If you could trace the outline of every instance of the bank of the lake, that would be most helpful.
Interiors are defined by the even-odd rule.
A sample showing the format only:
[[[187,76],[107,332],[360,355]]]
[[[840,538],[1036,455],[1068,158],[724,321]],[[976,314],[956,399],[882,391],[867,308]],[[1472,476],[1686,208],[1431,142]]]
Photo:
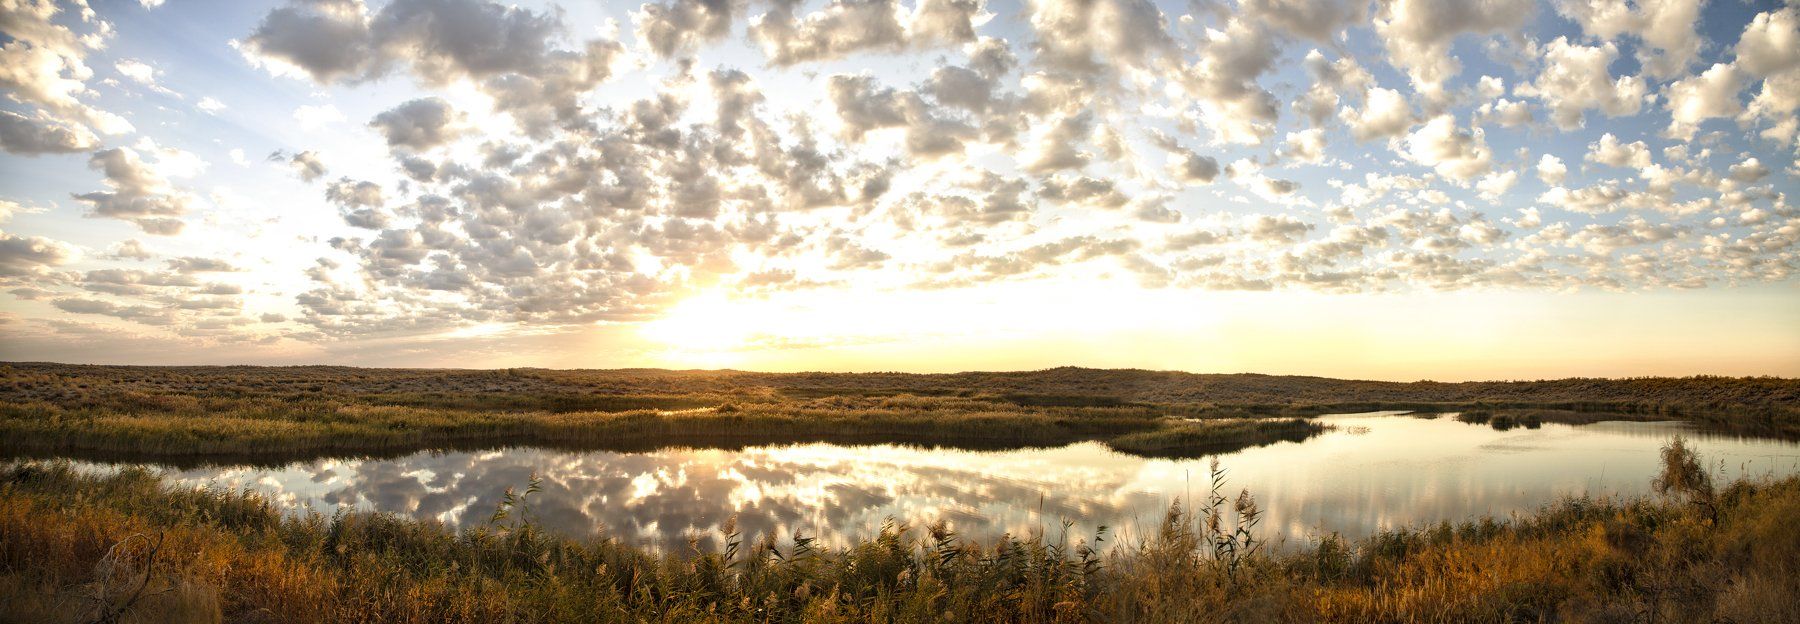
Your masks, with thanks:
[[[137,469],[98,476],[55,463],[15,464],[0,470],[0,601],[7,621],[96,618],[114,621],[411,622],[660,621],[664,622],[1441,621],[1788,621],[1799,598],[1800,478],[1711,483],[1699,459],[1677,448],[1657,478],[1661,496],[1626,499],[1565,498],[1525,516],[1390,531],[1351,542],[1333,538],[1279,555],[1256,549],[1258,527],[1239,522],[1259,509],[1222,483],[1190,510],[1171,509],[1154,530],[1097,552],[1091,542],[1038,537],[970,543],[941,528],[895,528],[841,549],[746,535],[729,523],[720,530],[723,551],[656,554],[610,540],[574,539],[543,531],[531,520],[531,489],[518,489],[486,524],[457,531],[435,522],[359,513],[293,516],[258,494],[167,487],[155,474]]]
[[[627,450],[679,445],[736,446],[789,442],[906,443],[977,449],[1017,448],[1097,441],[1129,453],[1183,458],[1302,438],[1321,431],[1309,423],[1269,420],[1337,412],[1401,409],[1426,411],[1521,410],[1658,420],[1678,419],[1744,433],[1800,439],[1800,380],[1711,377],[1444,383],[1401,383],[1258,375],[1199,375],[1171,372],[1064,368],[1017,373],[903,374],[750,373],[737,371],[431,370],[328,367],[138,367],[0,363],[0,456],[51,456],[193,464],[252,462],[267,464],[346,455],[394,456],[429,449],[477,449],[524,445],[567,449]]]

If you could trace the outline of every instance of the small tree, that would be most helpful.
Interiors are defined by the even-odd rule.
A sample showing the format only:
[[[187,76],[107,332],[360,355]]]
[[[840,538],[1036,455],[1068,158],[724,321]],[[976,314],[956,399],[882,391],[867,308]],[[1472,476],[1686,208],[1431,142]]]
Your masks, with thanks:
[[[1661,474],[1653,480],[1652,485],[1658,494],[1683,498],[1702,509],[1706,513],[1709,520],[1716,521],[1717,515],[1714,500],[1714,487],[1709,474],[1703,468],[1698,454],[1688,446],[1684,437],[1677,435],[1661,451],[1663,467]]]

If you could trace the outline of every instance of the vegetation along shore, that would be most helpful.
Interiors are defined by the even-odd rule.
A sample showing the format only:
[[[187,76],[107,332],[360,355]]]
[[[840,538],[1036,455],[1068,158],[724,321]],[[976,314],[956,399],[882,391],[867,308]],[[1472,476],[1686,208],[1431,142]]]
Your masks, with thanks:
[[[975,544],[942,527],[890,527],[846,549],[826,549],[804,536],[741,535],[729,522],[717,538],[723,547],[652,553],[601,537],[576,538],[544,532],[533,523],[530,484],[509,495],[486,525],[456,531],[434,522],[363,513],[294,516],[256,493],[168,488],[154,473],[132,468],[106,475],[82,473],[61,462],[22,462],[0,467],[0,605],[0,621],[217,622],[983,622],[1402,621],[1793,622],[1800,599],[1800,531],[1800,478],[1713,483],[1699,458],[1678,439],[1667,446],[1655,497],[1629,500],[1566,498],[1525,516],[1390,530],[1356,542],[1325,535],[1303,548],[1267,551],[1258,539],[1259,509],[1251,492],[1234,493],[1216,468],[1210,493],[1192,509],[1172,507],[1156,532],[1114,544],[1109,535],[1067,536],[1054,531]]]
[[[892,442],[977,448],[1007,448],[1097,440],[1123,452],[1182,458],[1307,437],[1323,429],[1303,417],[1323,413],[1388,409],[1533,414],[1530,418],[1573,419],[1604,413],[1606,418],[1689,419],[1720,428],[1785,437],[1800,437],[1800,380],[1712,377],[1449,383],[1402,383],[1256,375],[1212,375],[1130,370],[1055,369],[1022,373],[902,374],[751,373],[734,371],[365,369],[340,367],[143,367],[0,363],[0,452],[11,456],[82,457],[171,463],[220,462],[276,463],[320,456],[397,454],[435,448],[487,448],[514,445],[629,450],[669,445],[725,446],[806,441]]]

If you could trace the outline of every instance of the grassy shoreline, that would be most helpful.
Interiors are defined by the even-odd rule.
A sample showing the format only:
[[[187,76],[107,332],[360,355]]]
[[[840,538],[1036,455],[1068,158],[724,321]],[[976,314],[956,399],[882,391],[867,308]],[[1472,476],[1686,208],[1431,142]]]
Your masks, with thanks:
[[[1256,376],[1204,376],[1153,372],[1062,369],[1024,373],[925,375],[762,374],[727,371],[437,371],[311,367],[136,367],[0,364],[0,456],[73,458],[189,464],[221,462],[266,464],[336,456],[394,455],[439,448],[468,450],[526,445],[575,450],[634,450],[687,445],[718,447],[801,442],[897,443],[999,449],[1099,441],[1123,452],[1162,457],[1189,457],[1299,439],[1317,432],[1316,425],[1274,422],[1274,418],[1380,410],[1461,411],[1537,410],[1572,423],[1599,412],[1688,420],[1731,431],[1800,439],[1800,381],[1760,378],[1693,378],[1669,380],[1571,380],[1493,384],[1402,384]],[[1320,400],[1320,388],[1349,392],[1335,401]],[[1622,398],[1621,387],[1646,393],[1635,401]],[[1229,402],[1263,396],[1265,403]]]
[[[1677,453],[1665,468],[1666,497],[1625,500],[1571,498],[1517,518],[1410,528],[1352,542],[1327,537],[1305,548],[1274,554],[1255,549],[1254,501],[1220,484],[1199,510],[1173,510],[1154,534],[1095,551],[1088,542],[1029,536],[976,545],[938,528],[891,529],[844,550],[775,545],[771,536],[720,535],[725,550],[658,555],[599,538],[578,539],[548,534],[531,524],[527,492],[492,523],[458,532],[436,523],[372,514],[292,517],[255,494],[166,488],[153,474],[130,470],[111,476],[83,475],[55,462],[0,466],[0,604],[0,621],[50,621],[115,609],[123,622],[539,621],[773,622],[1390,621],[1792,621],[1800,587],[1800,478],[1714,485],[1696,476],[1703,459]]]
[[[1203,427],[1172,418],[1164,410],[1136,407],[1027,407],[970,399],[901,396],[876,399],[835,397],[788,404],[726,404],[717,408],[676,411],[576,412],[512,412],[337,404],[287,404],[256,399],[214,399],[172,409],[134,409],[120,406],[64,407],[46,403],[0,404],[0,452],[16,456],[66,456],[148,461],[201,462],[215,459],[274,460],[406,452],[446,448],[484,448],[527,445],[571,449],[637,450],[684,444],[733,445],[821,441],[921,444],[981,448],[1014,448],[1112,440],[1124,435],[1203,430],[1206,435],[1188,437],[1208,449],[1235,449],[1297,439],[1294,428],[1277,422],[1235,421],[1232,427]],[[1163,448],[1120,448],[1146,455],[1192,451],[1174,446]]]

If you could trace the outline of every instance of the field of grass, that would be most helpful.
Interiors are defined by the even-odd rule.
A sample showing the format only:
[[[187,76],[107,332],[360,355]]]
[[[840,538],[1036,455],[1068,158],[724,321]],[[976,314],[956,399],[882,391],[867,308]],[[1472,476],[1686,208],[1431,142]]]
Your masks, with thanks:
[[[489,448],[521,444],[576,449],[632,450],[667,445],[733,446],[777,442],[892,442],[978,448],[1010,448],[1099,440],[1121,451],[1156,456],[1187,457],[1306,437],[1319,427],[1271,417],[1382,409],[1539,411],[1548,414],[1630,413],[1659,418],[1687,418],[1746,432],[1800,438],[1800,381],[1769,378],[1693,378],[1471,383],[1467,384],[1362,382],[1313,378],[1068,369],[1020,373],[970,373],[951,375],[765,373],[641,370],[598,371],[361,369],[337,367],[133,367],[0,363],[0,454],[186,463],[209,462],[279,463],[322,456],[398,454],[433,448]]]
[[[253,493],[168,489],[152,474],[131,469],[112,476],[84,475],[56,462],[0,466],[0,605],[0,622],[536,622],[559,621],[680,622],[785,622],[1384,621],[1791,622],[1800,616],[1800,478],[1712,485],[1697,458],[1677,443],[1666,450],[1658,497],[1638,500],[1565,499],[1524,517],[1393,531],[1353,543],[1327,536],[1309,547],[1272,554],[1259,548],[1256,501],[1215,477],[1212,493],[1196,510],[1171,509],[1159,532],[1121,544],[1086,536],[1032,535],[975,545],[940,527],[893,527],[847,549],[827,550],[798,535],[787,542],[725,530],[720,548],[657,555],[602,539],[570,539],[540,531],[532,521],[530,487],[508,497],[489,524],[457,532],[434,523],[363,514],[293,517]]]
[[[669,411],[532,411],[380,405],[319,399],[205,398],[177,395],[147,398],[125,398],[108,404],[66,406],[46,402],[0,403],[0,451],[22,456],[59,456],[172,463],[231,462],[274,464],[317,456],[399,454],[425,449],[482,448],[517,445],[573,449],[642,450],[671,445],[726,447],[761,443],[830,442],[903,443],[971,448],[1010,448],[1064,444],[1085,440],[1111,440],[1130,434],[1160,436],[1161,444],[1115,444],[1121,451],[1160,456],[1235,449],[1307,437],[1322,430],[1263,419],[1188,423],[1170,416],[1175,411],[1142,407],[1027,407],[1007,402],[951,397],[840,397],[748,403],[724,402],[715,407]]]

